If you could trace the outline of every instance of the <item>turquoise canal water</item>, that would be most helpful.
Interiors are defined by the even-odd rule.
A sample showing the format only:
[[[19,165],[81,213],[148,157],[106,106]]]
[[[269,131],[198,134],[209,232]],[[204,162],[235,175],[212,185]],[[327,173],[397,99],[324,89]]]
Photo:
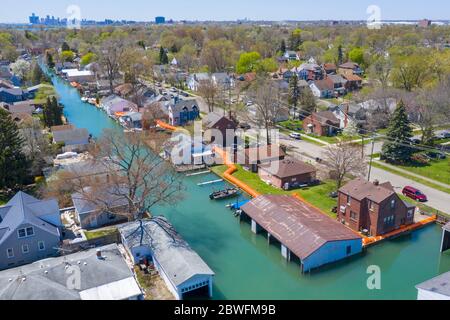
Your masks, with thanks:
[[[287,263],[281,256],[279,248],[273,245],[269,246],[264,235],[253,235],[248,224],[241,224],[225,206],[226,202],[211,202],[208,196],[214,188],[224,187],[219,185],[202,187],[198,187],[196,183],[217,179],[213,174],[183,179],[187,190],[184,200],[176,206],[157,208],[154,213],[164,215],[170,220],[181,234],[215,272],[214,299],[392,299],[416,299],[417,295],[415,285],[450,270],[450,252],[440,255],[439,250],[441,238],[441,229],[437,226],[429,226],[410,235],[369,248],[364,254],[349,260],[323,268],[311,274],[301,275],[299,266],[293,263]],[[81,128],[86,128],[97,138],[104,128],[119,128],[116,124],[102,112],[90,105],[82,103],[76,90],[54,77],[54,84],[65,107],[65,114],[70,122]],[[367,268],[375,264],[381,268],[381,290],[367,290]]]

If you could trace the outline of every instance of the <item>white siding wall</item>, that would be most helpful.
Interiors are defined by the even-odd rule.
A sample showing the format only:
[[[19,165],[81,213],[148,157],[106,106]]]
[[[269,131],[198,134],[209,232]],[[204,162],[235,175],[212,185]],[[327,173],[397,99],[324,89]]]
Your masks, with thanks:
[[[450,296],[445,296],[441,294],[425,290],[419,289],[418,290],[418,296],[417,300],[450,300]]]

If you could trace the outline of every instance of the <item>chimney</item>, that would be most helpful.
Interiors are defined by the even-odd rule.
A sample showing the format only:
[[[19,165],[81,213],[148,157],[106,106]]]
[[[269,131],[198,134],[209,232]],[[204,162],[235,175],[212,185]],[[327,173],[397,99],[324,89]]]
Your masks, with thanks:
[[[380,184],[379,180],[376,180],[372,183],[376,186],[379,186]]]

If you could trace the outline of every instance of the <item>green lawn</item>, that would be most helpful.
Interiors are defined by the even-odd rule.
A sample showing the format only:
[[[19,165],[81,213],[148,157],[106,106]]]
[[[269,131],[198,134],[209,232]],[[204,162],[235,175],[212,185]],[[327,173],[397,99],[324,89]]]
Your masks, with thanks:
[[[269,185],[262,181],[257,174],[245,170],[240,166],[238,165],[238,171],[233,176],[247,184],[261,194],[290,195],[297,194],[304,198],[308,202],[322,210],[330,216],[334,218],[337,216],[331,211],[337,204],[337,200],[329,197],[330,192],[336,191],[336,186],[334,181],[325,181],[320,185],[309,188],[287,191],[282,190]],[[220,176],[227,170],[227,166],[217,166],[212,168],[213,172]]]
[[[115,228],[107,228],[109,229],[104,229],[93,231],[85,231],[85,233],[87,240],[91,240],[114,234],[118,232],[119,231]]]
[[[410,175],[404,173],[396,170],[390,167],[385,166],[376,162],[373,162],[373,167],[375,167],[392,173],[412,180],[435,189],[438,190],[448,193],[450,193],[450,188],[446,188],[431,182],[427,180],[423,179]],[[410,171],[410,168],[406,169]]]
[[[408,165],[398,166],[398,167],[431,179],[450,185],[450,159],[432,161],[427,165]]]

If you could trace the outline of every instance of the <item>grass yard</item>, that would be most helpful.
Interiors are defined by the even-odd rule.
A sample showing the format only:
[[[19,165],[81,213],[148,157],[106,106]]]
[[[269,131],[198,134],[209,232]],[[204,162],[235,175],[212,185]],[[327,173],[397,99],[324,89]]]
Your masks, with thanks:
[[[450,158],[442,160],[436,160],[432,161],[427,165],[403,165],[398,167],[431,179],[450,185]]]
[[[92,231],[85,231],[85,233],[87,240],[91,240],[96,239],[114,234],[118,232],[119,231],[115,228],[106,228],[108,229],[104,229]]]
[[[412,180],[435,189],[438,190],[445,192],[450,194],[450,188],[446,188],[436,184],[424,179],[419,178],[415,176],[409,175],[402,172],[396,170],[390,167],[385,166],[377,162],[373,162],[373,166],[380,169],[387,171],[392,173]],[[407,167],[403,167],[403,169],[410,170],[412,173],[411,169]]]
[[[262,194],[289,195],[297,194],[304,198],[308,202],[320,209],[331,217],[335,218],[336,214],[332,213],[332,209],[337,205],[337,200],[329,197],[330,192],[336,191],[336,186],[334,181],[325,181],[320,185],[308,188],[286,191],[276,188],[267,184],[259,178],[258,174],[253,173],[245,170],[241,166],[237,166],[238,170],[233,176],[242,181],[257,191]],[[213,172],[222,177],[227,168],[226,166],[217,166],[212,168]]]

